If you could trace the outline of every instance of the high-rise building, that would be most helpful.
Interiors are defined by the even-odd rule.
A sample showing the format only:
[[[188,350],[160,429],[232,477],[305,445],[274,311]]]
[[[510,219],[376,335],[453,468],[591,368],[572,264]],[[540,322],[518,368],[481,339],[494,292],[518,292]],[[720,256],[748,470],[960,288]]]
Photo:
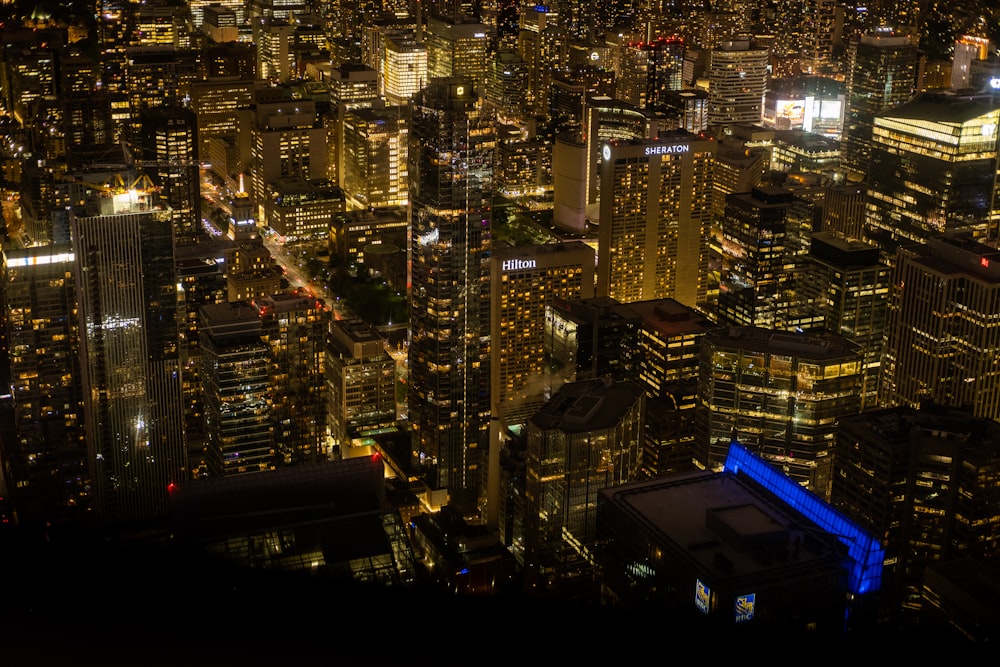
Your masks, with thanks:
[[[77,259],[74,275],[78,291],[84,404],[91,481],[97,515],[102,522],[120,524],[165,517],[168,486],[188,477],[183,428],[179,332],[183,315],[177,292],[172,220],[169,210],[151,208],[151,193],[132,190],[100,198],[101,210],[97,215],[83,214],[70,217],[73,252]]]
[[[768,62],[769,50],[765,48],[757,48],[748,38],[721,43],[710,51],[707,75],[708,81],[708,123],[710,127],[722,126],[738,123],[760,123],[763,115],[764,96],[769,80]]]
[[[548,398],[545,376],[544,333],[545,311],[555,298],[570,300],[594,297],[595,254],[593,248],[581,241],[527,246],[496,246],[491,253],[491,337],[491,399],[493,416],[518,425]]]
[[[278,99],[262,99],[258,96],[255,118],[251,128],[251,195],[257,210],[256,217],[258,221],[266,220],[266,202],[269,186],[280,177],[291,175],[307,180],[327,178],[328,170],[327,131],[319,121],[315,101],[308,99],[292,99],[291,90],[279,89],[274,92]]]
[[[265,202],[265,226],[278,238],[279,242],[292,241],[325,240],[329,233],[331,219],[346,209],[346,200],[343,191],[331,181],[323,177],[308,179],[297,176],[280,176],[267,185],[268,196]]]
[[[9,465],[11,491],[18,513],[18,523],[34,526],[82,522],[92,510],[83,408],[84,390],[81,378],[76,286],[74,275],[75,255],[67,244],[18,249],[8,248],[3,251],[3,291],[6,355],[10,367],[2,372],[9,377],[15,436],[5,447],[5,456]]]
[[[140,113],[141,139],[141,151],[135,158],[141,159],[144,170],[158,186],[160,198],[171,213],[175,231],[175,240],[180,245],[197,243],[205,234],[202,221],[202,207],[200,165],[197,153],[198,148],[197,115],[189,109],[183,108],[165,107],[145,109]]]
[[[236,182],[239,174],[247,171],[250,163],[250,129],[254,99],[254,80],[231,77],[215,77],[193,82],[190,88],[190,109],[197,115],[198,161],[210,163],[212,173],[222,180],[229,178]]]
[[[838,15],[837,17],[838,3],[834,0],[806,0],[802,6],[802,23],[800,27],[802,36],[801,65],[804,72],[818,74],[831,74],[835,66],[834,55],[834,45],[838,35],[837,27]]]
[[[880,261],[877,248],[854,239],[847,239],[828,232],[818,232],[812,236],[806,270],[809,280],[802,281],[803,296],[814,303],[824,315],[823,327],[827,330],[840,334],[861,345],[864,357],[864,380],[862,392],[862,409],[877,407],[878,385],[881,371],[887,310],[892,270]]]
[[[971,408],[973,416],[1000,419],[1000,372],[993,361],[1000,355],[1000,325],[995,304],[1000,295],[1000,251],[975,241],[967,235],[945,235],[901,247],[898,252],[887,314],[882,379],[879,393],[881,405],[888,407],[898,405],[916,406],[928,400],[940,405]]]
[[[406,32],[401,34],[390,34],[385,37],[377,66],[379,74],[379,93],[389,105],[407,105],[418,92],[429,84],[427,45]]]
[[[569,383],[564,385],[527,421],[527,456],[525,482],[524,551],[522,563],[526,593],[537,595],[557,592],[569,598],[593,595],[596,556],[592,551],[596,536],[596,505],[600,490],[638,480],[642,447],[645,395],[641,386],[631,381],[615,382],[605,379]]]
[[[973,60],[982,61],[987,59],[990,46],[990,39],[969,35],[962,35],[955,40],[951,71],[951,90],[960,90],[971,86],[971,64]]]
[[[407,150],[408,146],[408,111],[404,107],[390,106],[386,107],[358,108],[346,112],[343,121],[343,160],[340,167],[343,173],[342,187],[350,203],[356,208],[399,206],[406,206],[408,202]]]
[[[898,245],[912,241],[921,242],[931,236],[946,232],[969,232],[976,239],[996,238],[1000,232],[1000,201],[996,196],[998,154],[998,128],[1000,124],[1000,101],[991,95],[926,92],[878,114],[873,121],[865,232],[868,240],[880,247],[884,261],[891,265]]]
[[[567,31],[560,25],[558,9],[554,6],[525,4],[519,8],[518,18],[517,51],[528,70],[527,93],[524,103],[530,108],[539,112],[543,110],[548,99],[552,72],[562,67],[566,62],[566,47],[568,40]]]
[[[191,83],[201,78],[198,50],[177,48],[171,45],[153,46],[132,46],[124,50],[123,92],[127,97],[127,107],[128,117],[123,126],[129,138],[136,139],[141,131],[141,119],[140,114],[143,109],[161,107],[172,108],[183,107]]]
[[[477,91],[485,89],[493,35],[488,27],[470,16],[458,15],[433,15],[428,17],[422,36],[427,52],[427,78],[461,76],[470,78]]]
[[[351,458],[350,448],[369,430],[392,425],[397,419],[396,385],[396,362],[388,353],[385,346],[385,338],[370,325],[358,319],[330,320],[328,341],[325,357],[325,377],[328,406],[327,415],[328,448],[332,458]]]
[[[296,73],[295,52],[295,25],[286,20],[271,17],[253,21],[254,44],[256,51],[258,78],[274,82],[286,82],[295,77]]]
[[[262,339],[270,348],[270,391],[268,400],[276,454],[279,462],[288,465],[312,464],[324,459],[326,401],[324,375],[325,338],[330,312],[319,299],[300,293],[282,292],[255,299],[253,303],[261,320]]]
[[[965,557],[994,560],[1000,548],[1000,503],[996,481],[1000,473],[1000,427],[994,418],[974,417],[968,410],[944,407],[928,402],[918,408],[902,405],[841,417],[836,436],[831,504],[881,540],[885,555],[881,604],[890,618],[924,625],[919,613],[923,604],[924,575],[927,567]]]
[[[823,498],[829,498],[833,459],[833,449],[838,417],[859,413],[864,361],[860,346],[838,334],[827,332],[800,334],[778,332],[758,327],[728,327],[708,332],[701,339],[701,365],[697,414],[699,434],[694,453],[700,468],[719,469],[725,461],[730,442],[738,441],[793,479]]]
[[[208,476],[217,478],[275,469],[275,448],[269,399],[270,395],[271,349],[262,338],[262,325],[260,315],[250,302],[242,301],[209,305],[202,308],[200,338],[206,427],[208,434],[206,453]]]
[[[865,180],[870,171],[872,133],[875,117],[879,112],[907,101],[917,89],[918,65],[919,58],[916,44],[910,35],[895,33],[889,29],[862,36],[848,46],[848,61],[845,122],[842,140],[842,166],[852,180]]]
[[[635,106],[604,95],[587,96],[584,109],[584,123],[581,134],[586,146],[585,166],[586,172],[586,204],[589,206],[597,203],[600,198],[601,165],[603,158],[603,147],[606,142],[613,140],[650,139],[657,137],[657,125],[654,115]]]
[[[505,120],[520,118],[524,113],[523,103],[527,92],[528,70],[523,58],[516,51],[498,50],[489,62],[489,69],[484,94],[485,102],[494,109],[500,119]]]
[[[330,111],[326,116],[328,139],[328,177],[341,187],[345,187],[344,178],[344,121],[347,113],[353,109],[371,107],[379,97],[379,82],[377,70],[359,62],[347,62],[331,68],[328,79],[330,87]]]
[[[610,141],[604,145],[602,163],[597,288],[598,295],[611,297],[623,303],[660,298],[673,298],[689,307],[697,307],[706,301],[708,288],[708,242],[712,212],[712,180],[716,141],[678,130],[654,140]]]
[[[820,226],[820,231],[829,232],[850,239],[860,239],[865,238],[864,228],[867,192],[865,185],[855,182],[838,183],[834,182],[827,186],[823,198]]]
[[[793,242],[794,211],[801,202],[790,189],[776,186],[759,186],[749,192],[728,194],[721,224],[722,240],[722,262],[716,311],[718,321],[725,324],[767,327],[788,331],[810,328],[822,320],[796,290],[799,273]]]
[[[686,47],[684,40],[674,37],[661,37],[654,40],[634,42],[622,45],[618,75],[616,81],[617,98],[644,109],[652,109],[662,103],[668,92],[680,90],[683,86],[682,76],[683,64]]]
[[[486,458],[489,416],[489,270],[488,257],[491,217],[494,128],[478,116],[478,93],[467,78],[446,78],[432,80],[413,101],[409,146],[411,287],[408,408],[414,433],[413,449],[418,467],[434,498],[448,497],[453,504],[474,510],[480,497]]]

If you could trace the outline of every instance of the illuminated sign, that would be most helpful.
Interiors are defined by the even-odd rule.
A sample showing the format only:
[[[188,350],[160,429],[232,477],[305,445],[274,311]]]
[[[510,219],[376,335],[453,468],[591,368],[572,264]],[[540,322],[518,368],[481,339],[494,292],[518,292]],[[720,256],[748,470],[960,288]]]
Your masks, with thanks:
[[[1000,77],[990,78],[989,84],[992,89],[996,90],[1000,90]]]
[[[599,60],[600,56],[598,52],[595,51],[590,54],[590,59],[594,61]]]
[[[605,145],[602,150],[602,155],[605,160],[609,160],[611,157],[611,150],[610,146],[606,145]]]
[[[709,614],[711,591],[700,579],[696,581],[696,589],[695,602],[696,606],[703,614]]]
[[[753,618],[755,609],[755,594],[749,594],[736,597],[734,606],[735,622],[739,623],[748,621]]]
[[[645,149],[645,155],[680,154],[686,153],[690,151],[690,146],[686,144],[678,144],[674,145],[663,145],[647,146]]]
[[[513,259],[511,260],[504,260],[501,264],[501,269],[504,271],[528,269],[536,268],[536,260],[527,260]]]

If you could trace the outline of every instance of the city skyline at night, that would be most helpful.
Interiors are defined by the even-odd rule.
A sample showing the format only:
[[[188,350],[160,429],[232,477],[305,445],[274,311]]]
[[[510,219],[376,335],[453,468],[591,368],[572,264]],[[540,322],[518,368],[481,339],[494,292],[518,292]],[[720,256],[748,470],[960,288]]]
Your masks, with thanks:
[[[12,2],[0,6],[0,277],[0,548],[13,554],[12,619],[30,629],[35,584],[53,598],[37,605],[47,617],[78,610],[92,587],[125,588],[115,614],[164,594],[229,609],[262,597],[345,595],[363,616],[379,605],[420,606],[462,620],[523,615],[542,625],[551,612],[588,626],[672,626],[696,636],[839,638],[918,637],[976,645],[1000,639],[1000,535],[1000,8],[984,0],[962,3],[749,0],[745,2],[362,0],[104,0],[84,3]]]

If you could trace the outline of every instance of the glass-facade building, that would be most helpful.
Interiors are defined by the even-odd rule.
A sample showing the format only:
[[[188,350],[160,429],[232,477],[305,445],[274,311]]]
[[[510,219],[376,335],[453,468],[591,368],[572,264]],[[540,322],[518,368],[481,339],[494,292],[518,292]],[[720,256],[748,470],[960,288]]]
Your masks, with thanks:
[[[71,217],[72,248],[77,260],[74,276],[78,289],[84,393],[84,410],[94,502],[101,521],[114,524],[161,518],[166,514],[168,486],[188,476],[183,430],[183,413],[178,330],[184,317],[176,286],[173,232],[170,210],[149,208],[149,194],[133,190],[102,198],[103,214]]]
[[[478,116],[478,95],[468,78],[433,79],[413,101],[409,151],[410,205],[410,330],[408,407],[413,430],[415,462],[430,491],[446,491],[452,503],[474,510],[481,494],[488,438],[489,410],[489,255],[492,212],[494,128]]]
[[[719,470],[725,460],[731,441],[736,440],[789,476],[821,497],[829,498],[833,459],[832,454],[838,417],[859,412],[864,359],[860,346],[840,335],[825,332],[808,334],[783,333],[757,327],[731,327],[708,332],[701,339],[700,372],[695,457],[702,468]]]

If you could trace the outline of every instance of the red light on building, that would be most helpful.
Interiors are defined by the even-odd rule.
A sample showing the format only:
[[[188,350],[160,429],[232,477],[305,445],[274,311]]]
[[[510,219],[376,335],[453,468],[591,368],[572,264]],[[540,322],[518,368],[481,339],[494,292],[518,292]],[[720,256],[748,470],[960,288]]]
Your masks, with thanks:
[[[980,261],[982,266],[986,268],[990,267],[989,266],[989,261],[986,257],[982,257]]]

